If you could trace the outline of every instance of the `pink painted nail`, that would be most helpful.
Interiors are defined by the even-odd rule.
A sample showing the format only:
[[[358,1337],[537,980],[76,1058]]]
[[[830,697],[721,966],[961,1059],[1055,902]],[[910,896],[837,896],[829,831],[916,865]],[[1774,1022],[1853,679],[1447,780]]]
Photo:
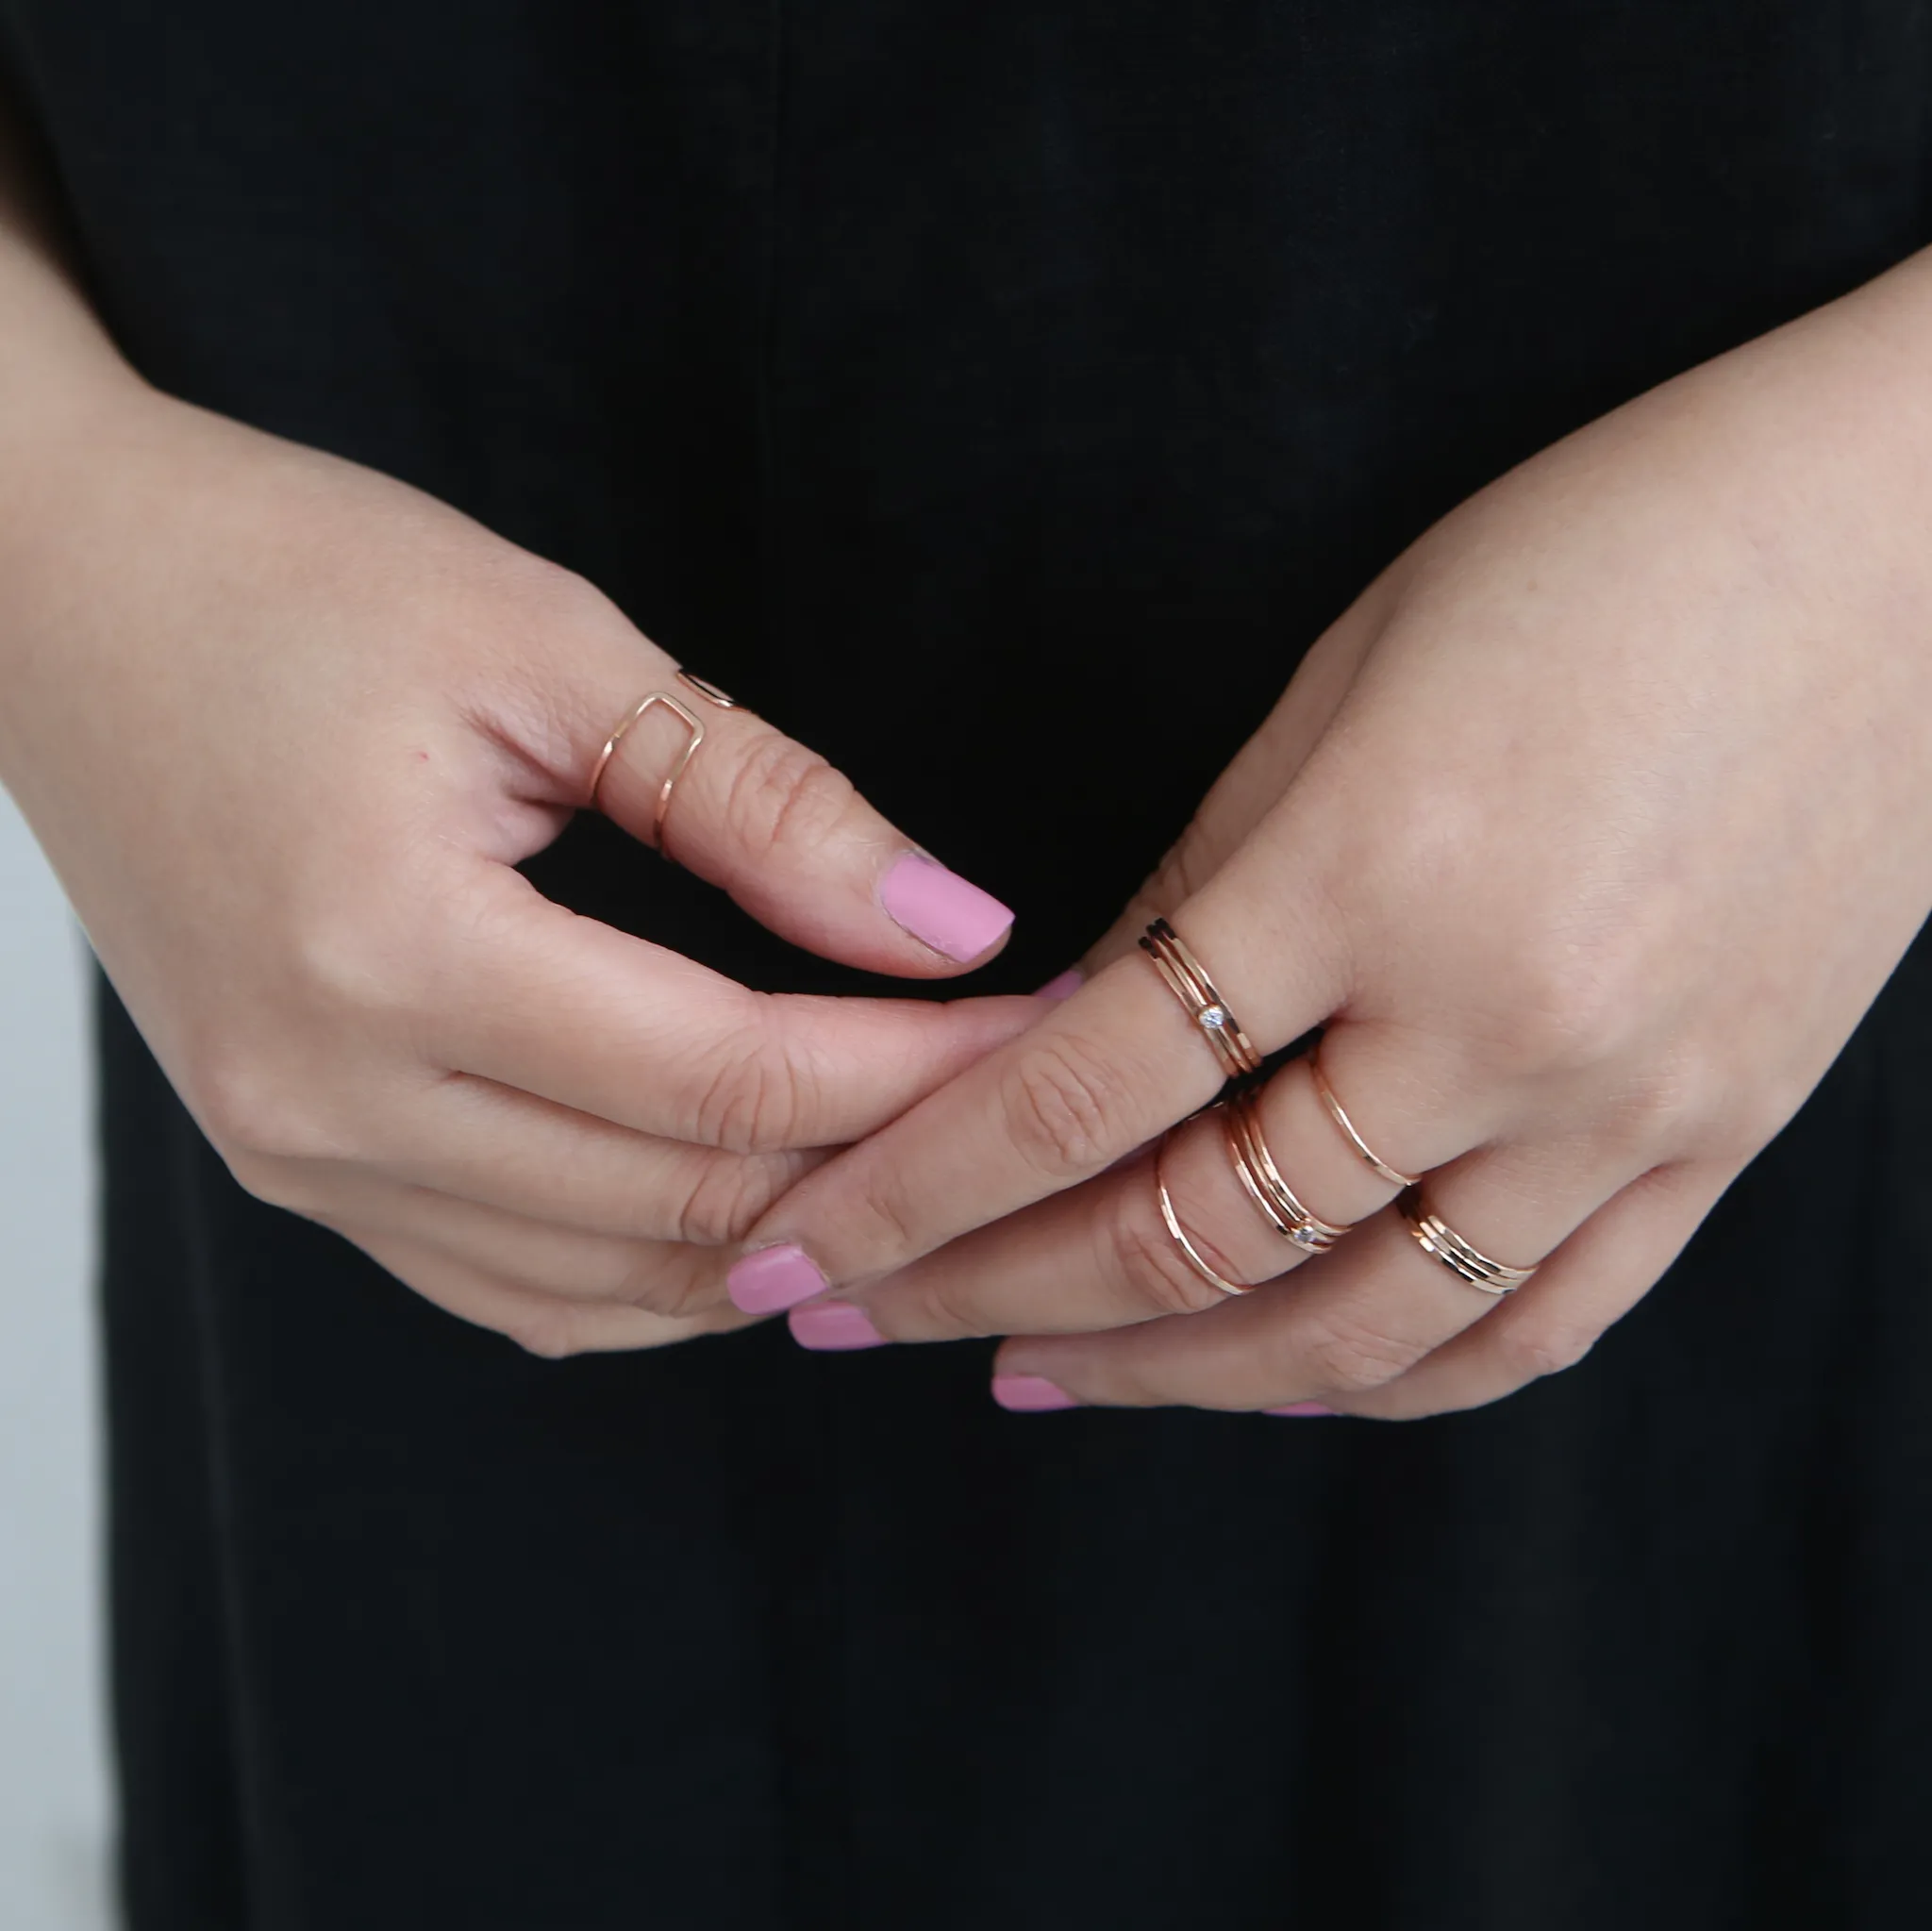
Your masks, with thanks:
[[[1294,1417],[1335,1417],[1339,1412],[1311,1400],[1263,1409],[1262,1413],[1273,1416]]]
[[[908,852],[895,861],[880,883],[880,903],[895,923],[924,943],[956,962],[968,963],[987,952],[1010,927],[1015,914],[991,896],[921,853]]]
[[[836,1352],[855,1351],[886,1344],[886,1337],[880,1334],[861,1308],[847,1302],[821,1302],[792,1307],[787,1321],[793,1339],[803,1347],[812,1351]]]
[[[752,1314],[773,1314],[825,1292],[830,1283],[799,1246],[788,1244],[764,1249],[743,1256],[727,1273],[727,1292],[733,1304],[741,1311]]]
[[[1084,985],[1084,976],[1078,968],[1070,968],[1041,987],[1033,996],[1043,1001],[1058,1003],[1071,996]]]
[[[1081,1406],[1078,1400],[1046,1378],[1030,1374],[1003,1374],[994,1376],[991,1383],[992,1399],[1003,1407],[1013,1412],[1040,1412],[1072,1408]]]

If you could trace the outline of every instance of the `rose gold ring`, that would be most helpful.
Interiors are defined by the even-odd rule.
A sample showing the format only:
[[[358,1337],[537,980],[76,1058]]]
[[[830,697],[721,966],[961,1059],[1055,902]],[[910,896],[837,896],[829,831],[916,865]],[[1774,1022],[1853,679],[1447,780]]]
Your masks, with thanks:
[[[1377,1175],[1391,1185],[1400,1188],[1414,1187],[1419,1176],[1406,1174],[1383,1160],[1371,1149],[1342,1107],[1324,1073],[1318,1056],[1311,1056],[1308,1062],[1314,1086],[1328,1113],[1359,1157]]]
[[[746,707],[712,682],[681,668],[675,673],[678,679],[716,707],[727,710],[746,709],[746,715],[754,715]]]
[[[662,706],[680,720],[687,731],[686,743],[672,769],[660,785],[653,815],[652,842],[662,855],[665,818],[675,784],[705,738],[705,726],[697,715],[677,698],[663,691],[649,692],[629,710],[608,738],[594,764],[588,789],[588,805],[596,807],[599,789],[607,769],[624,738],[653,706]],[[726,710],[743,708],[732,697],[708,681],[680,668],[675,676],[715,707]]]
[[[1249,1196],[1275,1231],[1311,1255],[1328,1252],[1350,1229],[1350,1224],[1329,1224],[1309,1210],[1286,1184],[1268,1148],[1260,1123],[1258,1091],[1250,1088],[1221,1107],[1224,1140],[1237,1175]]]
[[[1515,1291],[1538,1271],[1539,1263],[1520,1268],[1494,1260],[1481,1252],[1428,1209],[1413,1188],[1400,1199],[1399,1209],[1412,1236],[1425,1251],[1464,1282],[1497,1298]]]
[[[1213,1049],[1226,1077],[1233,1078],[1258,1071],[1263,1059],[1235,1018],[1198,958],[1163,918],[1155,919],[1139,941],[1165,982]]]
[[[1210,1285],[1228,1296],[1241,1296],[1253,1290],[1250,1285],[1230,1281],[1220,1273],[1199,1252],[1181,1224],[1163,1176],[1161,1165],[1168,1140],[1164,1137],[1154,1161],[1154,1180],[1159,1210],[1169,1235],[1194,1273]]]

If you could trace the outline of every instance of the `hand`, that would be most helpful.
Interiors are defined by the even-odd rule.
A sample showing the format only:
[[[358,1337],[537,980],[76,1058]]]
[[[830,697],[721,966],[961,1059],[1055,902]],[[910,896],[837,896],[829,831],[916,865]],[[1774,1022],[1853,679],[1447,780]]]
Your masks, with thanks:
[[[544,1354],[647,1345],[741,1321],[724,1299],[721,1249],[827,1148],[871,1132],[1038,1014],[1030,1000],[924,1002],[771,997],[548,903],[511,867],[550,841],[585,799],[599,746],[642,693],[663,688],[702,718],[704,741],[677,780],[664,822],[669,854],[796,944],[872,970],[927,979],[958,973],[1001,944],[1009,917],[995,902],[919,855],[825,763],[745,710],[718,708],[677,681],[674,663],[590,587],[396,482],[153,395],[130,377],[93,379],[0,444],[0,769],[42,839],[113,982],[194,1116],[249,1191],[338,1230],[429,1299]],[[686,725],[657,706],[624,738],[597,800],[630,833],[649,839],[660,783],[686,746]],[[640,891],[658,860],[639,855]]]
[[[1483,1403],[1574,1360],[1654,1283],[1717,1197],[1819,1080],[1932,905],[1932,261],[1923,258],[1835,307],[1671,384],[1549,451],[1464,506],[1400,559],[1321,641],[1149,889],[1094,957],[1091,980],[1040,1025],[790,1192],[755,1228],[734,1276],[803,1296],[829,1284],[894,1341],[1004,1333],[997,1390],[1014,1406],[1180,1403],[1246,1411],[1310,1401],[1358,1414],[1402,1418]],[[1265,1143],[1301,1203],[1329,1223],[1360,1223],[1307,1268],[1239,1184],[1214,1114],[1180,1128],[1161,1162],[1180,1225],[1210,1270],[1259,1291],[1227,1296],[1192,1268],[1160,1217],[1146,1144],[1217,1091],[1217,1059],[1132,940],[1156,913],[1171,917],[1263,1052],[1325,1024],[1319,1060],[1365,1141],[1484,1256],[1541,1271],[1507,1299],[1471,1286],[1424,1251],[1319,1100],[1305,1058],[1275,1074],[1258,1103]],[[807,1341],[843,1322],[810,1309],[793,1321]]]

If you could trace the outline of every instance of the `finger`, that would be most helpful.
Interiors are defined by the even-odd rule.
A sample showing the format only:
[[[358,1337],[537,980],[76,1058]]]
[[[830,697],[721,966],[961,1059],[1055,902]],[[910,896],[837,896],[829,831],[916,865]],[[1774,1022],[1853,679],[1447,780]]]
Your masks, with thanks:
[[[865,1285],[975,1228],[1091,1177],[1213,1097],[1223,1070],[1202,1029],[1139,952],[1104,970],[1023,1034],[893,1124],[804,1181],[754,1228],[733,1283],[766,1307],[778,1292],[796,1298]],[[1279,811],[1178,915],[1190,941],[1258,1051],[1271,1053],[1310,1030],[1344,1005],[1353,973],[1346,923],[1326,898],[1307,846],[1275,825]]]
[[[758,994],[694,962],[552,905],[511,870],[481,861],[455,951],[436,964],[421,999],[424,1050],[434,1062],[647,1134],[743,1151],[837,1145],[868,1135],[1041,1015],[1032,1000],[887,1001]]]
[[[891,1276],[851,1293],[880,1331],[898,1341],[1092,1330],[1215,1307],[1224,1294],[1192,1264],[1165,1224],[1156,1187],[1155,1153],[958,1239]],[[1224,1279],[1250,1285],[1281,1276],[1310,1257],[1265,1213],[1240,1177],[1225,1108],[1218,1107],[1176,1128],[1158,1156],[1170,1205],[1195,1252]],[[1295,1060],[1259,1090],[1254,1116],[1271,1162],[1303,1207],[1332,1225],[1351,1225],[1385,1207],[1397,1190],[1357,1159],[1322,1107],[1306,1060]],[[1424,1140],[1410,1121],[1402,1139],[1406,1147],[1432,1146],[1444,1159],[1468,1148],[1452,1124]]]
[[[1733,1179],[1736,1173],[1685,1165],[1656,1169],[1639,1178],[1591,1218],[1528,1283],[1486,1317],[1387,1385],[1339,1404],[1348,1413],[1381,1420],[1407,1420],[1491,1404],[1539,1378],[1579,1365],[1605,1332],[1641,1301],[1658,1282]]]
[[[804,1150],[746,1155],[642,1134],[468,1074],[445,1074],[386,1108],[375,1140],[360,1154],[358,1164],[416,1187],[477,1202],[585,1233],[708,1246],[734,1242],[785,1190],[829,1155]],[[318,1175],[318,1186],[334,1185],[332,1169]]]
[[[1452,1339],[1493,1313],[1501,1301],[1457,1277],[1416,1242],[1405,1219],[1391,1207],[1351,1233],[1338,1248],[1291,1276],[1191,1318],[1152,1323],[1102,1335],[1015,1340],[1001,1351],[997,1374],[1041,1377],[1081,1402],[1128,1406],[1179,1405],[1246,1411],[1309,1398],[1344,1408],[1397,1379]],[[1632,1176],[1605,1174],[1581,1137],[1575,1141],[1486,1148],[1428,1177],[1427,1204],[1484,1254],[1513,1265],[1530,1265],[1555,1251]]]
[[[596,782],[596,805],[631,833],[725,891],[759,923],[810,951],[873,971],[922,977],[948,976],[992,956],[1004,943],[1014,915],[996,898],[941,865],[871,807],[845,774],[747,708],[724,706],[679,676],[657,647],[644,644],[587,687],[575,726],[583,750],[587,789],[604,741],[646,700],[622,735]]]
[[[524,1290],[489,1271],[407,1238],[378,1235],[354,1241],[408,1288],[458,1318],[505,1336],[528,1352],[553,1359],[582,1353],[638,1350],[663,1346],[743,1326],[746,1319],[725,1305],[697,1317],[669,1317],[632,1306],[572,1301]]]
[[[344,1175],[331,1207],[313,1218],[366,1246],[374,1240],[396,1240],[439,1255],[521,1290],[579,1302],[619,1304],[674,1317],[703,1316],[724,1301],[723,1270],[712,1252],[680,1243],[628,1240],[591,1234],[422,1188],[390,1182],[378,1175]]]
[[[948,1240],[1091,1177],[1213,1097],[1223,1079],[1215,1054],[1148,962],[1139,955],[1108,968],[1003,1049],[987,1057],[902,1118],[799,1183],[753,1230],[731,1279],[741,1304],[766,1309],[833,1288],[852,1288],[895,1271]],[[1317,917],[1294,931],[1272,923],[1255,928],[1233,903],[1211,907],[1219,880],[1185,914],[1207,937],[1195,941],[1259,1049],[1268,1052],[1307,1031],[1335,1007],[1344,980],[1341,947]]]
[[[1379,582],[1349,608],[1307,653],[1276,706],[1214,784],[1189,825],[1112,925],[1080,962],[1087,977],[1130,953],[1152,919],[1171,916],[1214,876],[1278,800],[1287,782],[1301,769],[1350,690],[1358,666],[1381,625],[1386,596]]]

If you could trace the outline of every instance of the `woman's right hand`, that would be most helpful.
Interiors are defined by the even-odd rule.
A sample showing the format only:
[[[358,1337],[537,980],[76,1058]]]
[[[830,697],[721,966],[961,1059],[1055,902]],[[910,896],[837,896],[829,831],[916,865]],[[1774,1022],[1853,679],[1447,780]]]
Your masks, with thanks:
[[[0,441],[0,771],[45,847],[113,983],[196,1120],[250,1192],[338,1230],[431,1301],[544,1354],[643,1346],[736,1323],[720,1255],[823,1150],[873,1131],[1035,1016],[1029,1000],[924,1002],[769,996],[547,902],[512,867],[551,841],[582,804],[605,737],[644,692],[666,688],[703,718],[705,741],[678,780],[664,824],[669,853],[783,937],[821,954],[884,974],[943,977],[992,954],[1010,922],[1003,907],[921,856],[822,760],[744,710],[712,707],[673,680],[676,666],[591,588],[398,482],[161,397],[128,377],[89,387]],[[672,713],[654,707],[625,737],[600,787],[601,807],[641,839],[687,734]]]

